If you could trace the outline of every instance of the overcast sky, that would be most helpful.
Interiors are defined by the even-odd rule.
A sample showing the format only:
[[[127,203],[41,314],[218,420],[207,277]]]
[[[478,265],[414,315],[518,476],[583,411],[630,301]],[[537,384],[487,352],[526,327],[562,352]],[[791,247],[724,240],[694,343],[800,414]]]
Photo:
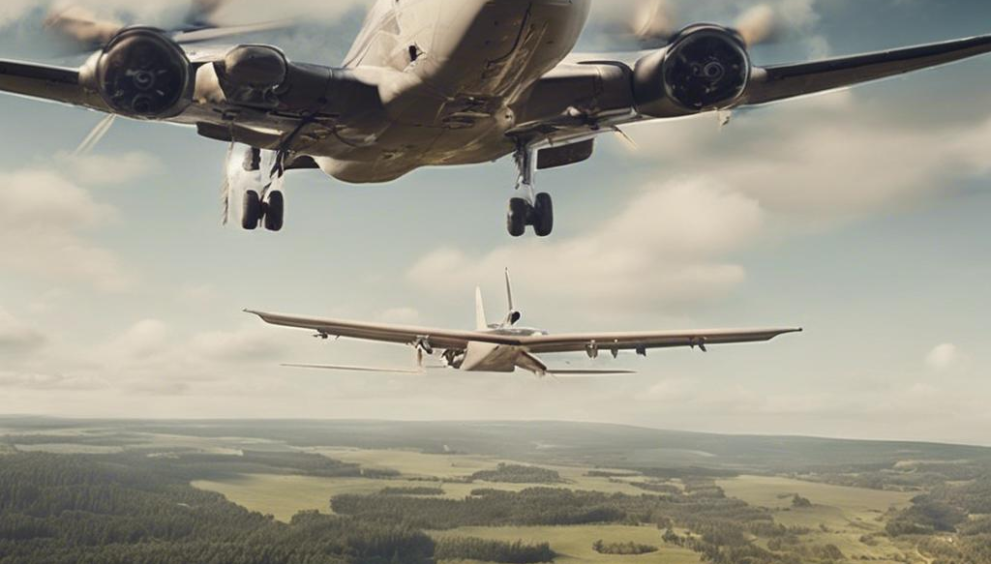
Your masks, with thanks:
[[[267,417],[445,419],[556,419],[612,422],[701,431],[991,443],[991,353],[986,341],[991,334],[991,190],[991,59],[986,58],[850,91],[739,114],[722,130],[714,117],[630,127],[639,150],[603,137],[592,162],[539,175],[540,187],[555,196],[559,227],[550,240],[509,240],[502,215],[516,178],[512,163],[419,171],[391,185],[353,187],[306,171],[288,178],[288,226],[278,235],[221,228],[218,198],[226,147],[181,128],[121,121],[89,157],[68,156],[101,117],[91,112],[0,96],[0,186],[0,413],[114,417]],[[808,332],[763,345],[654,353],[648,358],[601,359],[596,366],[637,369],[637,377],[589,381],[540,381],[526,374],[493,376],[454,373],[407,377],[311,373],[279,368],[284,361],[408,367],[412,352],[384,345],[318,341],[301,332],[265,327],[242,308],[463,328],[473,326],[473,286],[482,285],[493,317],[504,308],[501,271],[512,268],[525,324],[560,331],[800,325]],[[795,61],[991,32],[991,4],[978,0],[774,0],[793,31],[783,43],[755,51],[757,63]],[[362,2],[285,0],[276,14],[258,0],[246,0],[225,15],[232,21],[319,11],[304,30],[274,37],[299,61],[339,63],[361,20]],[[5,0],[0,8],[0,55],[22,58],[50,50],[37,30],[45,6],[38,0]],[[683,2],[680,17],[730,22],[754,2]],[[182,11],[174,3],[142,2],[141,21],[165,22]],[[547,358],[554,365],[587,366],[586,358]],[[92,6],[113,11],[132,2],[90,0]],[[582,47],[594,49],[602,43],[590,33]]]

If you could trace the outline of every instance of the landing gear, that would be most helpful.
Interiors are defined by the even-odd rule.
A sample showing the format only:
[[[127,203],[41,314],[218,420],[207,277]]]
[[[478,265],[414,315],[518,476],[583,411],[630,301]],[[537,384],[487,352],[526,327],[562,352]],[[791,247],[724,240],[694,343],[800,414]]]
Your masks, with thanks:
[[[554,220],[553,202],[551,196],[546,193],[539,193],[536,197],[536,201],[534,206],[533,223],[534,231],[538,237],[547,237],[553,232]]]
[[[509,205],[509,210],[507,214],[507,227],[510,235],[514,237],[520,237],[525,234],[530,214],[531,206],[527,200],[520,198],[511,198]]]
[[[264,221],[265,228],[269,231],[274,232],[278,232],[282,230],[284,224],[285,200],[283,193],[280,191],[269,192],[268,199],[265,206]]]
[[[283,230],[285,215],[285,198],[281,189],[283,184],[287,154],[284,150],[274,151],[264,151],[257,148],[249,147],[241,154],[236,152],[233,144],[228,153],[228,173],[223,191],[224,212],[225,224],[229,218],[230,204],[237,193],[242,193],[241,212],[241,224],[243,229],[253,231],[261,227],[269,231],[276,232]],[[231,160],[240,159],[239,163]]]
[[[253,230],[257,229],[263,215],[261,198],[258,192],[254,191],[247,191],[244,195],[242,209],[242,228],[246,230]]]
[[[251,231],[255,230],[262,224],[267,231],[277,232],[281,231],[284,225],[285,203],[284,194],[280,191],[272,191],[267,194],[267,201],[262,202],[262,197],[257,191],[249,190],[244,194],[242,210],[242,228]]]
[[[526,199],[517,197],[510,200],[509,209],[507,216],[507,228],[510,235],[514,237],[520,237],[525,234],[527,226],[532,226],[537,237],[547,237],[552,233],[554,224],[553,203],[551,196],[545,193],[536,194],[534,205]]]
[[[536,169],[536,150],[521,144],[516,153],[516,162],[520,173],[516,191],[523,193],[514,197],[510,200],[507,218],[507,230],[512,237],[520,237],[525,234],[527,226],[532,226],[536,235],[540,237],[548,237],[553,232],[554,222],[553,202],[551,196],[545,193],[535,193],[534,186],[534,180]]]

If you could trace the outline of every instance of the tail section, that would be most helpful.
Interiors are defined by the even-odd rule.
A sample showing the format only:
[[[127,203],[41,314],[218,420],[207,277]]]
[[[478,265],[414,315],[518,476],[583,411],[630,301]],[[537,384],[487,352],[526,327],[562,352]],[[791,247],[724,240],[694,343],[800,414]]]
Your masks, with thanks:
[[[506,287],[508,302],[508,313],[504,324],[507,326],[513,326],[521,320],[522,314],[515,308],[512,284],[509,270],[506,268],[505,275]]]
[[[484,303],[480,287],[476,289],[476,330],[484,330],[488,329],[488,324],[486,318],[484,307]]]

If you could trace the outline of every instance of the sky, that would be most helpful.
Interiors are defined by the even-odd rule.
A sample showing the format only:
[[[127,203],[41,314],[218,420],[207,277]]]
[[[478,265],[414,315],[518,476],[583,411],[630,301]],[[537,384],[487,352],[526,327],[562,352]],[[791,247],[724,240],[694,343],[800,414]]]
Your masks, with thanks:
[[[281,234],[248,233],[220,225],[219,193],[226,147],[182,128],[120,120],[93,153],[77,158],[72,151],[101,118],[95,113],[8,96],[0,96],[0,242],[0,413],[90,417],[483,419],[596,421],[695,431],[937,441],[991,445],[990,317],[991,181],[991,57],[878,84],[736,114],[725,128],[712,116],[629,127],[636,148],[614,137],[601,138],[591,162],[539,174],[539,188],[555,196],[558,229],[549,240],[508,238],[503,216],[516,179],[512,163],[420,170],[390,185],[348,186],[308,170],[287,178],[287,227]],[[594,367],[635,369],[633,377],[571,381],[539,380],[526,373],[493,376],[452,372],[420,376],[314,373],[280,367],[286,362],[412,366],[412,351],[387,345],[317,340],[302,332],[265,326],[242,309],[459,328],[474,326],[474,287],[481,285],[493,318],[503,310],[502,270],[511,268],[524,324],[558,332],[802,325],[807,332],[759,345],[600,359]],[[790,30],[779,43],[754,50],[756,64],[770,64],[877,50],[991,32],[991,4],[975,0],[771,0]],[[336,65],[359,30],[364,6],[361,0],[326,2],[241,0],[221,14],[233,23],[306,13],[307,26],[267,37],[300,61]],[[6,0],[0,8],[0,57],[60,62],[39,24],[48,6],[41,0]],[[166,0],[144,1],[136,14],[125,0],[88,0],[86,5],[129,21],[168,22],[183,6]],[[678,3],[679,19],[731,22],[755,2],[711,0]],[[613,10],[599,1],[579,50],[597,50]],[[551,366],[593,367],[585,357],[548,357]]]

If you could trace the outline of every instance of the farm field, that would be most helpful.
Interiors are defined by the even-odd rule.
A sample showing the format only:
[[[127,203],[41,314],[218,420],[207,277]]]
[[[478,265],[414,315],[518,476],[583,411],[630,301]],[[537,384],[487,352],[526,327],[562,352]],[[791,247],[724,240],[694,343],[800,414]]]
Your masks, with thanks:
[[[696,564],[702,562],[836,564],[934,564],[941,561],[991,564],[983,555],[991,544],[991,449],[941,445],[699,435],[581,424],[394,424],[351,422],[81,422],[7,419],[9,431],[0,441],[0,486],[13,491],[49,491],[40,510],[29,497],[10,497],[20,504],[8,517],[15,524],[50,508],[40,533],[58,532],[62,537],[45,536],[12,547],[24,554],[54,553],[88,529],[67,526],[63,516],[77,511],[101,513],[106,483],[133,506],[122,505],[113,530],[132,531],[135,518],[147,520],[147,531],[166,531],[178,561],[190,561],[189,553],[242,541],[271,550],[322,552],[331,538],[340,554],[376,554],[391,562],[398,546],[417,546],[433,558],[415,559],[417,564],[473,564],[512,562]],[[99,554],[139,554],[148,543],[94,547]],[[72,477],[69,497],[44,484]],[[186,530],[211,531],[208,546],[181,533]],[[191,529],[164,525],[188,520]],[[16,529],[19,536],[36,534],[30,529]],[[299,547],[302,537],[316,544]],[[211,510],[189,513],[197,505]]]

